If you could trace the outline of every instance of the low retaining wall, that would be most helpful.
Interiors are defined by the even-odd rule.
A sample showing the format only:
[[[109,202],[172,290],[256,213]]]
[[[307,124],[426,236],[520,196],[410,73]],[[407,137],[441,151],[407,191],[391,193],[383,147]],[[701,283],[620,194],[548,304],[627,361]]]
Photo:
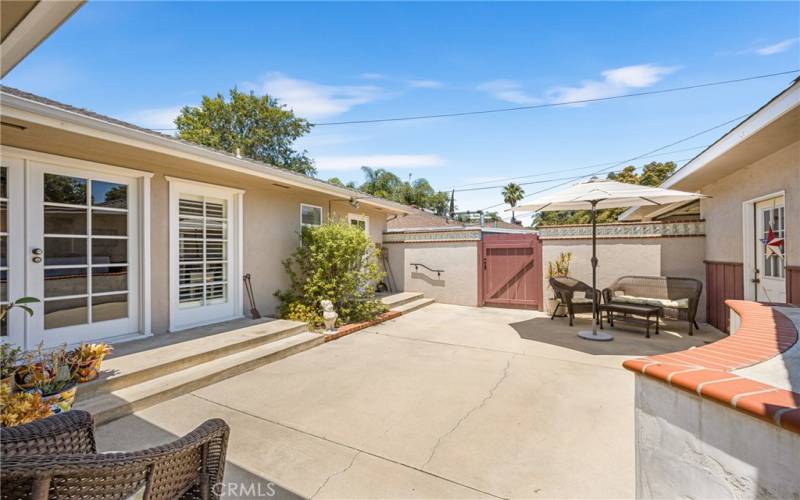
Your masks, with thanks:
[[[800,394],[792,384],[799,366],[788,366],[789,361],[797,357],[800,314],[787,314],[769,305],[743,301],[727,301],[733,315],[731,320],[732,336],[710,345],[686,351],[625,361],[624,367],[636,373],[636,440],[637,498],[797,498],[800,486]],[[785,371],[773,379],[763,374],[756,379],[744,376],[768,359],[772,363],[776,360],[786,359]]]

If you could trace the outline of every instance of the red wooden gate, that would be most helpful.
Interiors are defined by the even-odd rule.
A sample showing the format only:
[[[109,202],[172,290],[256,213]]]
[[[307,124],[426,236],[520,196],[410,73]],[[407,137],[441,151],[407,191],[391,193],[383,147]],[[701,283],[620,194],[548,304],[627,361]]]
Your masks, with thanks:
[[[542,285],[541,242],[536,234],[502,233],[492,233],[484,232],[482,241],[479,247],[479,261],[481,268],[481,305],[538,309],[542,310]]]

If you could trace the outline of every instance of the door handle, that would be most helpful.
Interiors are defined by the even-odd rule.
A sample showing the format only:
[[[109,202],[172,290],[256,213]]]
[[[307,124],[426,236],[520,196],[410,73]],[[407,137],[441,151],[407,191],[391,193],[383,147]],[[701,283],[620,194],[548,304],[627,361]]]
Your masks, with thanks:
[[[35,263],[41,263],[42,259],[41,255],[43,254],[43,250],[40,248],[34,248],[32,251],[33,256],[31,260]]]

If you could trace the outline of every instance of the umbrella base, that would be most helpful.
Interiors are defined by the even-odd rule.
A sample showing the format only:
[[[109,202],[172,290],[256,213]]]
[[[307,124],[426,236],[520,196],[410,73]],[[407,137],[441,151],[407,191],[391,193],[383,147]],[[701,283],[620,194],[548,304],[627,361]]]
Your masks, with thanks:
[[[609,341],[613,340],[613,336],[610,335],[604,332],[598,332],[594,333],[590,330],[584,330],[578,332],[578,336],[582,338],[587,340],[600,341]]]

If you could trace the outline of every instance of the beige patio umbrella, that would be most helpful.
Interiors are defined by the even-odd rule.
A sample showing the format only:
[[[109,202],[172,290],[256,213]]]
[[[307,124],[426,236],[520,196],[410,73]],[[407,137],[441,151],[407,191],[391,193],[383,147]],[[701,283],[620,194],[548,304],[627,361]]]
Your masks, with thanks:
[[[589,181],[573,185],[555,193],[544,196],[522,205],[518,205],[514,210],[528,212],[574,210],[591,210],[592,234],[592,279],[593,297],[596,297],[596,269],[598,261],[596,255],[596,211],[600,209],[653,205],[665,205],[707,197],[701,194],[661,188],[637,185],[593,178]],[[603,341],[613,340],[613,336],[603,332],[598,332],[598,315],[596,303],[593,299],[593,322],[591,331],[581,331],[577,334],[584,339]]]

